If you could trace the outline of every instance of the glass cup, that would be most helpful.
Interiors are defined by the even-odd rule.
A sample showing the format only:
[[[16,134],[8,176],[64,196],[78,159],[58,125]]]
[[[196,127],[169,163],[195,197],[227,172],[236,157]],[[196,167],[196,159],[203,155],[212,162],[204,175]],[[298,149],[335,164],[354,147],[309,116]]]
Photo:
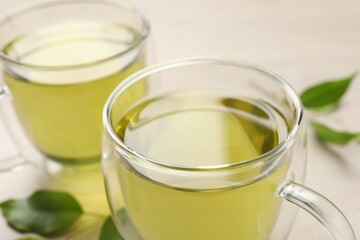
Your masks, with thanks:
[[[305,126],[301,102],[295,92],[285,81],[275,74],[256,66],[223,60],[209,59],[188,59],[156,65],[142,70],[130,76],[113,91],[105,106],[103,116],[104,131],[103,158],[102,163],[108,200],[117,229],[125,239],[163,240],[238,239],[286,239],[294,222],[298,207],[305,209],[321,222],[335,239],[356,239],[348,220],[329,200],[303,185],[307,153]],[[137,88],[146,84],[146,94],[138,95]]]
[[[126,0],[46,0],[44,1],[31,1],[5,14],[0,20],[0,57],[2,65],[2,77],[4,81],[0,81],[0,102],[5,122],[12,138],[18,147],[18,152],[4,159],[0,157],[0,171],[14,170],[28,163],[44,157],[51,160],[61,166],[76,166],[99,162],[101,157],[101,139],[102,135],[101,112],[106,99],[113,89],[126,77],[145,66],[147,54],[145,54],[149,30],[149,23],[139,11]]]

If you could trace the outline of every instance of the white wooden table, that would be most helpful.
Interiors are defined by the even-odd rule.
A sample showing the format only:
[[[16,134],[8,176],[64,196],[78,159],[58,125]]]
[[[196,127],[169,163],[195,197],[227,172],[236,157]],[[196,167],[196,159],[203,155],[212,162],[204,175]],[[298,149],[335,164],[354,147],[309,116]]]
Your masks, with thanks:
[[[348,75],[360,69],[360,1],[349,0],[224,0],[135,0],[152,22],[152,44],[157,55],[157,62],[182,57],[206,56],[232,58],[259,64],[271,69],[282,76],[299,92],[308,86],[319,81]],[[345,147],[323,148],[310,133],[308,168],[306,185],[320,192],[329,198],[341,209],[351,222],[356,234],[360,237],[360,144],[352,143]],[[360,77],[358,77],[351,87],[339,110],[321,118],[336,127],[360,132]],[[13,175],[0,175],[0,201],[13,197],[25,196],[41,185],[41,174],[30,173],[20,178]],[[289,239],[293,240],[314,239],[331,239],[318,222],[301,210]],[[4,221],[0,217],[0,240],[14,240],[18,235],[7,227]],[[12,148],[5,134],[5,127],[0,123],[0,155]],[[0,0],[0,14],[22,1],[18,0]]]

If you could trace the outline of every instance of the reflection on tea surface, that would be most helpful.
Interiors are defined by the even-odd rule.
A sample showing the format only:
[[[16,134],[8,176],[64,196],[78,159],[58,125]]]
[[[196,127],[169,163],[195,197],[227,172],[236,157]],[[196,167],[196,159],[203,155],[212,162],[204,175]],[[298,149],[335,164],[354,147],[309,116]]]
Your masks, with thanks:
[[[116,129],[118,135],[127,146],[141,154],[164,163],[190,167],[229,164],[249,160],[270,150],[286,137],[288,130],[286,122],[276,109],[262,101],[246,98],[241,99],[226,97],[221,91],[201,90],[189,90],[145,100],[128,111],[119,122]],[[286,166],[281,167],[269,176],[259,181],[246,186],[217,189],[211,189],[211,181],[204,183],[210,185],[203,189],[190,189],[174,187],[172,179],[165,180],[162,184],[152,181],[151,176],[143,176],[147,173],[134,172],[119,162],[117,168],[126,214],[140,237],[147,240],[190,239],[198,240],[203,239],[209,240],[230,239],[268,239],[280,207],[280,200],[274,196],[275,189],[285,177]],[[243,177],[235,175],[230,181]],[[124,229],[134,228],[124,225]],[[135,234],[128,232],[130,236]],[[255,175],[260,173],[250,173]]]

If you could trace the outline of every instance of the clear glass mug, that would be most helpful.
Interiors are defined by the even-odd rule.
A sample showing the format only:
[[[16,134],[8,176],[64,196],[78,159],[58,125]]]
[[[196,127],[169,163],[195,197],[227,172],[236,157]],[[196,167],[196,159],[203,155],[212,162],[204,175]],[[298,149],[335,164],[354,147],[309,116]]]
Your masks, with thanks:
[[[28,2],[5,14],[0,20],[0,57],[2,65],[0,87],[0,101],[3,118],[19,151],[6,159],[0,156],[0,172],[17,169],[27,163],[45,158],[52,160],[60,166],[69,166],[88,165],[89,163],[100,162],[102,133],[101,114],[103,106],[108,96],[118,83],[132,73],[146,65],[146,48],[149,32],[149,23],[141,13],[126,0],[44,0]]]
[[[102,163],[108,200],[116,226],[125,239],[163,240],[174,239],[214,240],[223,239],[286,239],[294,222],[298,206],[309,212],[322,223],[336,240],[354,240],[355,236],[349,223],[342,213],[326,198],[303,185],[306,165],[306,134],[301,102],[292,88],[277,75],[259,67],[230,61],[210,59],[188,59],[156,65],[137,72],[128,78],[115,89],[106,103],[103,114],[104,137]],[[146,95],[136,95],[138,86],[147,85]]]

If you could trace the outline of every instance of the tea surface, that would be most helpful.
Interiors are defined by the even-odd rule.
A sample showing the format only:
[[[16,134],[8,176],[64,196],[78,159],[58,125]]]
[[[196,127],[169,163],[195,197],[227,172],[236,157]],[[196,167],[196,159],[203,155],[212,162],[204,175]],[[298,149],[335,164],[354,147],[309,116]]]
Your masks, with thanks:
[[[190,91],[178,92],[146,100],[138,104],[125,114],[118,124],[116,130],[119,137],[130,148],[145,156],[162,163],[186,167],[213,166],[236,163],[252,159],[274,148],[287,136],[287,126],[282,116],[271,106],[263,102],[245,98],[241,99],[233,98],[215,90],[192,90]],[[137,233],[128,233],[138,235],[145,240],[189,239],[200,240],[236,239],[253,240],[259,239],[264,240],[268,238],[275,222],[280,206],[280,200],[275,197],[275,190],[285,177],[286,166],[280,167],[270,175],[261,180],[245,186],[211,189],[211,179],[202,184],[208,184],[205,189],[178,188],[179,182],[169,178],[160,184],[139,172],[119,163],[117,167],[124,205],[128,220],[135,226]],[[233,178],[224,180],[233,181],[245,177],[241,172]],[[259,175],[258,169],[244,174]]]

